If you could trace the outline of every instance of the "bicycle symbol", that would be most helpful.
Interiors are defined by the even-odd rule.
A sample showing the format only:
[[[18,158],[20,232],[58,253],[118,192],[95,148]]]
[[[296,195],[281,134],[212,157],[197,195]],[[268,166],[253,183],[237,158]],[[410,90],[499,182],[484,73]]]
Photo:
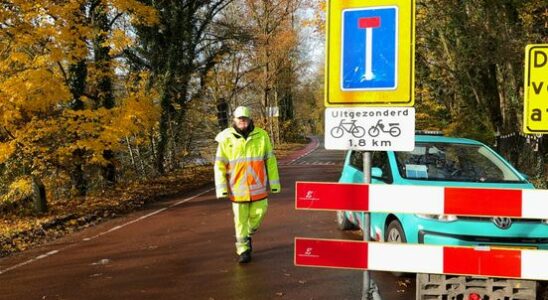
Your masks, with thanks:
[[[394,137],[398,137],[401,133],[401,131],[399,127],[398,128],[399,123],[389,123],[390,128],[386,129],[385,131],[385,126],[382,122],[382,120],[379,120],[375,126],[373,126],[368,130],[368,134],[372,137],[376,137],[382,132],[388,133]]]
[[[331,129],[331,135],[335,138],[340,138],[344,135],[344,131],[345,132],[351,133],[354,137],[359,138],[363,137],[366,133],[365,128],[356,125],[357,120],[353,120],[349,122],[343,122],[346,120],[342,119],[338,126],[335,127]]]

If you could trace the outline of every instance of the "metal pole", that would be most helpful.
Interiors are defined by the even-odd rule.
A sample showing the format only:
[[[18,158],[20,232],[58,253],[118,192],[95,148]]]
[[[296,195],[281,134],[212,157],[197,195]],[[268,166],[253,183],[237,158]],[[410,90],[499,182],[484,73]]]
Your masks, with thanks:
[[[371,152],[363,152],[363,172],[364,178],[363,176],[364,183],[369,184],[371,181]],[[365,271],[363,277],[363,283],[362,300],[370,300],[370,292],[371,280],[368,271]],[[363,240],[367,242],[370,240],[370,235],[369,237],[370,229],[370,218],[369,213],[363,213],[362,225],[363,227]]]
[[[382,300],[379,293],[378,294],[378,289],[374,281],[370,277],[369,271],[364,271],[363,281],[362,300]],[[369,184],[371,183],[371,169],[372,165],[371,152],[363,152],[363,171],[364,177],[363,179],[364,183]],[[363,213],[362,226],[363,224],[363,240],[369,243],[370,239],[370,213]]]

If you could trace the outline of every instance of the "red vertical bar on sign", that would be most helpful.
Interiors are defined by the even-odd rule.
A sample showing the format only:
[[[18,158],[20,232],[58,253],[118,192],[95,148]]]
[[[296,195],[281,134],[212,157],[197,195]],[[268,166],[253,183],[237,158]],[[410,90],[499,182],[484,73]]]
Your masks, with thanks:
[[[320,240],[296,238],[295,243],[294,261],[296,266],[309,266],[354,269],[367,270],[367,251],[368,247],[366,242],[354,241],[330,240]]]
[[[368,18],[360,18],[358,21],[358,26],[360,29],[371,28],[375,28],[380,27],[380,17],[370,17]]]
[[[484,189],[458,188],[445,188],[445,197],[444,210],[445,214],[466,215],[491,216],[521,217],[522,213],[522,190]]]
[[[368,185],[362,184],[321,183],[301,182],[296,182],[296,209],[319,210],[343,210],[364,211],[368,211],[368,201],[369,189]]]
[[[444,247],[444,273],[451,274],[474,275],[501,277],[506,277],[521,278],[521,250],[488,249],[487,250],[472,248]]]

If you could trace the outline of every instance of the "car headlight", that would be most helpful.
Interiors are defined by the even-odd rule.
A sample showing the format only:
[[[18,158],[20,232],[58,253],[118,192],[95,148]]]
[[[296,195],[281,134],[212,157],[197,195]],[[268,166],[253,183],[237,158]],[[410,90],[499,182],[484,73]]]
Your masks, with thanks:
[[[417,214],[418,217],[425,219],[435,220],[443,222],[453,222],[458,220],[458,217],[455,215],[445,215],[427,214]]]

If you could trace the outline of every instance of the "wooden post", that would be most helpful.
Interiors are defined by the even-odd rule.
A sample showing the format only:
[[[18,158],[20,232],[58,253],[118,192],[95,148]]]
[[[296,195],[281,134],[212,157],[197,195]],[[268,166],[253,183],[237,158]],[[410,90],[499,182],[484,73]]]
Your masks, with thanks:
[[[32,199],[35,212],[40,214],[42,213],[46,213],[48,209],[47,206],[45,187],[44,185],[39,178],[33,176],[31,185],[32,187]]]

